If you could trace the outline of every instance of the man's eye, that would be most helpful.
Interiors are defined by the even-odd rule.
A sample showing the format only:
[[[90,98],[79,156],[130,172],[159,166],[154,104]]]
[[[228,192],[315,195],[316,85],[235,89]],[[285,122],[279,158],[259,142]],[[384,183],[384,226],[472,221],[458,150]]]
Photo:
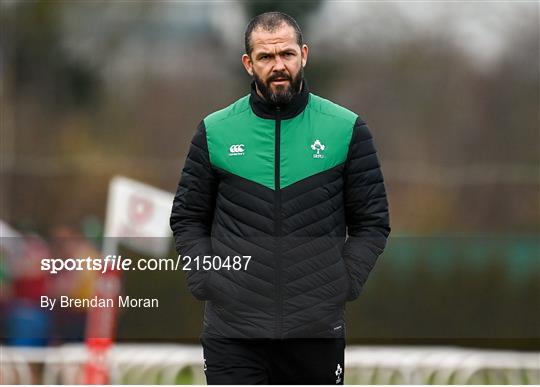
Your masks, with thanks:
[[[267,55],[263,55],[262,57],[261,55],[259,59],[264,60],[268,59],[268,56]]]

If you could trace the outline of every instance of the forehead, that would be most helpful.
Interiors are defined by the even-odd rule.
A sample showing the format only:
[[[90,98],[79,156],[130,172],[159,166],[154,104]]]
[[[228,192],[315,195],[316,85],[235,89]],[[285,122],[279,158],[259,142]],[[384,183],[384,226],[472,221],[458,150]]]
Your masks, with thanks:
[[[261,28],[258,28],[252,31],[251,40],[253,51],[272,50],[278,48],[299,48],[297,42],[294,28],[288,25],[284,24],[273,31],[268,31]]]

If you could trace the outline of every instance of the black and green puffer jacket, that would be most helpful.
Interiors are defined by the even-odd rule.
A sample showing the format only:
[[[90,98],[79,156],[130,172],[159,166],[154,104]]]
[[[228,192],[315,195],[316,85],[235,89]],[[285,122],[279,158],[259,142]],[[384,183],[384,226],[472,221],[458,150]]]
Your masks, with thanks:
[[[224,109],[209,115],[199,125],[193,138],[174,200],[170,222],[179,254],[191,257],[187,279],[189,289],[196,298],[206,301],[202,336],[236,338],[308,338],[343,337],[345,329],[344,312],[346,302],[356,299],[383,249],[390,231],[387,198],[382,174],[371,134],[363,120],[351,111],[310,93],[305,82],[302,91],[286,106],[272,106],[257,95],[253,83],[251,93]],[[242,259],[241,270],[235,270],[227,258],[251,256],[250,260]],[[220,257],[208,260],[211,265],[202,265],[203,256]],[[199,255],[199,265],[194,260]]]

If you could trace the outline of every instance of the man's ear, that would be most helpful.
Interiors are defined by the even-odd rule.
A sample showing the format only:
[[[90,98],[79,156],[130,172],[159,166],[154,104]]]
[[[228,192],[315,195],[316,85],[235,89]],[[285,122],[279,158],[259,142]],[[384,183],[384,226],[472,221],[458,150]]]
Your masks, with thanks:
[[[307,63],[307,61],[309,50],[308,46],[305,44],[303,44],[301,48],[302,60],[302,67],[305,67]]]
[[[250,76],[253,76],[253,65],[250,56],[244,53],[241,59],[244,66],[246,70]]]

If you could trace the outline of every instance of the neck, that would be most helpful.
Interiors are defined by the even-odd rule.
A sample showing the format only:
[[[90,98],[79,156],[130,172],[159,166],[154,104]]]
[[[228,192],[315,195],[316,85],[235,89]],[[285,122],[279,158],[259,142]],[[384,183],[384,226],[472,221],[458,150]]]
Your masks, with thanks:
[[[280,117],[283,119],[291,118],[301,113],[307,105],[309,98],[309,86],[304,78],[301,85],[300,91],[294,95],[289,103],[280,106]],[[268,118],[272,119],[275,118],[276,112],[276,105],[273,104],[265,99],[257,86],[254,80],[251,85],[251,89],[250,104],[254,113],[263,118]]]
[[[257,94],[261,99],[267,103],[271,104],[271,101],[268,101],[258,87],[256,81],[255,83],[255,89]],[[299,94],[302,92],[304,85],[304,80],[302,79],[300,87],[298,91],[298,92],[293,94],[293,99]]]

